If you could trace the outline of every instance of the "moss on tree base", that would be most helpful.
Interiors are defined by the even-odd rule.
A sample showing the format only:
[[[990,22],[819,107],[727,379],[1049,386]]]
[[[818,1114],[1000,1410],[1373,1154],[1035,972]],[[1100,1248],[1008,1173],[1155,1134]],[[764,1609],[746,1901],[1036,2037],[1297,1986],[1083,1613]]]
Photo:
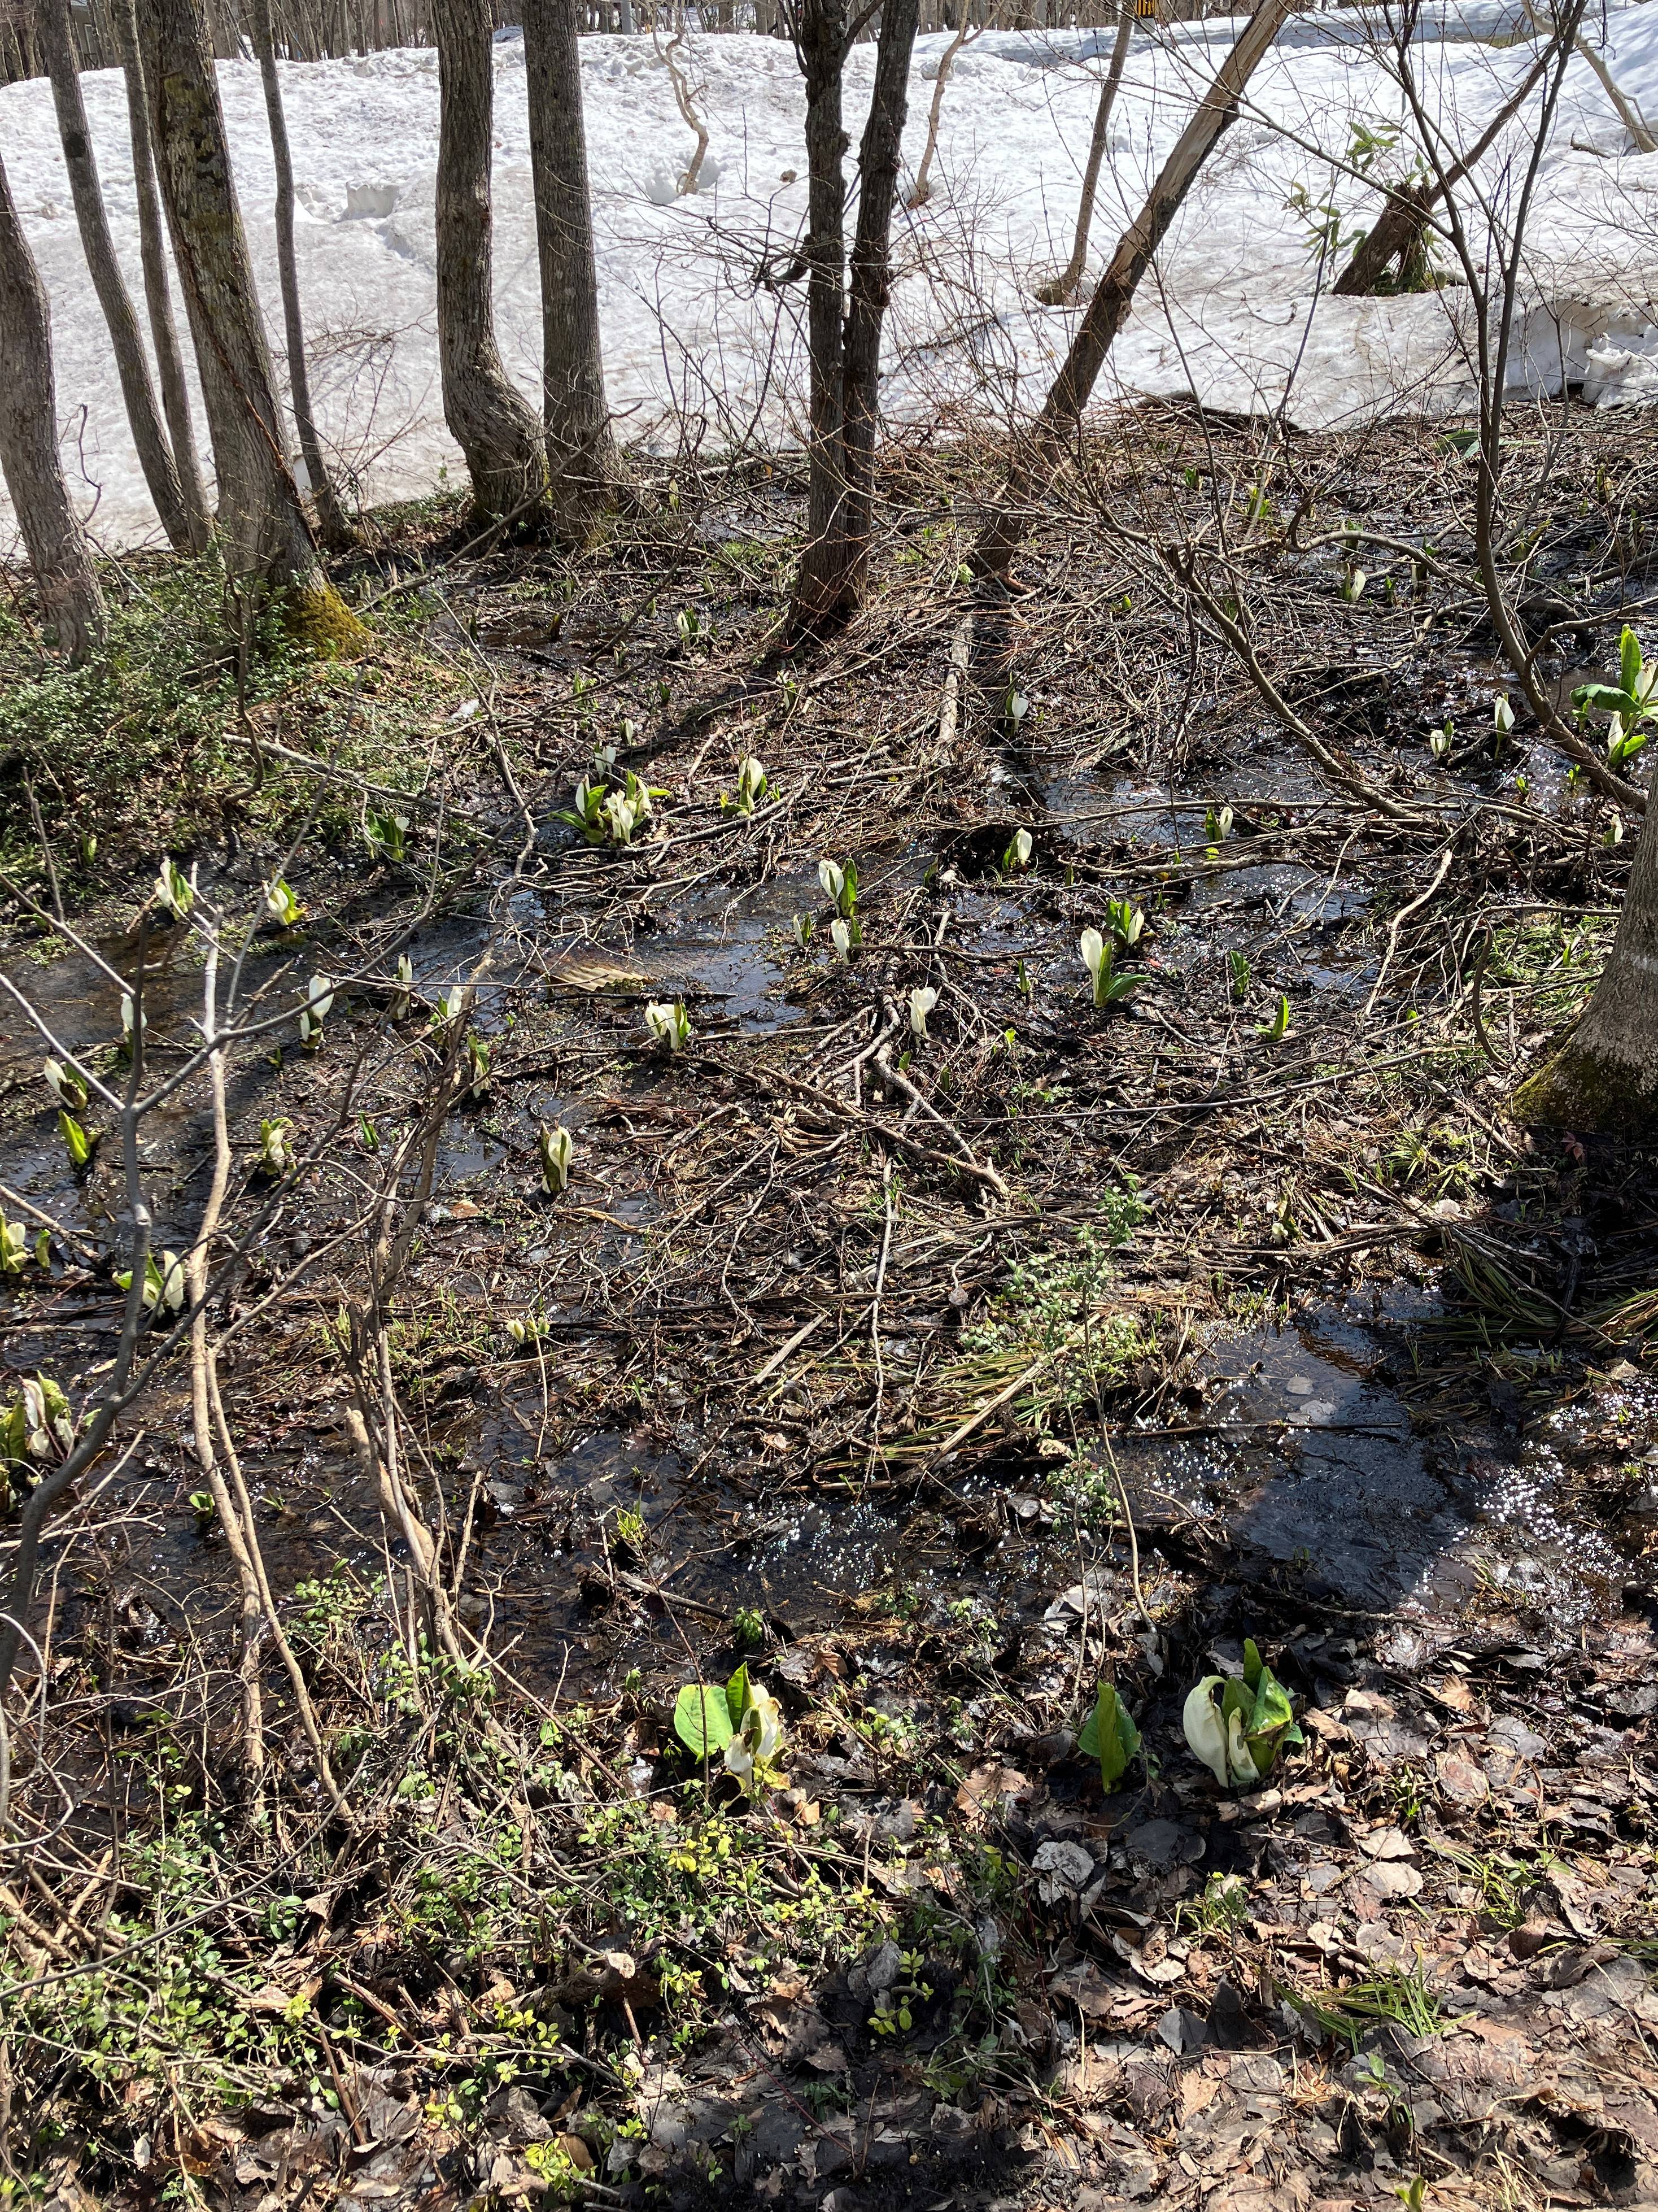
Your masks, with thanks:
[[[1574,1040],[1514,1093],[1509,1108],[1510,1117],[1522,1126],[1553,1126],[1580,1132],[1635,1137],[1658,1135],[1658,1084],[1650,1070],[1632,1066]]]
[[[353,614],[330,584],[319,582],[306,586],[296,585],[289,589],[283,609],[283,618],[289,633],[319,653],[349,658],[365,649],[370,635],[363,623]]]

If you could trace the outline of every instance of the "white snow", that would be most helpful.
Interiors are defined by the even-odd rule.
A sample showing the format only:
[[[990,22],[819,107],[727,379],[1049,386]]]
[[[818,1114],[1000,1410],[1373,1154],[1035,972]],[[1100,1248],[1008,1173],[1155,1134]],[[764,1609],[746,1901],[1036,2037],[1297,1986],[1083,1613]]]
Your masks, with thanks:
[[[751,35],[703,35],[690,57],[713,139],[696,196],[675,194],[692,142],[650,38],[587,37],[582,56],[608,383],[622,434],[666,450],[799,430],[804,287],[756,284],[763,256],[784,263],[805,227],[804,94],[790,46]],[[1298,423],[1324,427],[1467,398],[1465,289],[1389,301],[1319,298],[1306,224],[1284,204],[1295,184],[1325,200],[1352,122],[1404,121],[1404,97],[1363,36],[1365,15],[1297,17],[1251,87],[1250,104],[1190,198],[1115,349],[1100,394],[1196,392],[1209,405],[1242,410],[1283,404]],[[947,87],[932,200],[900,217],[883,399],[892,414],[947,425],[963,411],[1034,405],[1068,342],[1076,313],[1038,307],[1032,288],[1066,259],[1106,42],[1101,33],[987,33],[958,54]],[[372,501],[424,493],[459,461],[443,425],[435,349],[433,215],[438,72],[428,50],[282,68],[300,193],[298,258],[325,442]],[[1572,64],[1537,181],[1513,374],[1558,390],[1563,374],[1600,404],[1658,399],[1658,156],[1636,156],[1600,82],[1582,60]],[[105,545],[155,540],[158,530],[127,434],[108,343],[79,246],[47,85],[39,80],[0,89],[0,149],[51,297],[66,466]],[[1119,106],[1092,242],[1101,264],[1238,27],[1222,20],[1180,26],[1136,47]],[[1428,106],[1449,147],[1467,145],[1531,64],[1521,0],[1441,0],[1412,53]],[[535,392],[539,314],[521,41],[496,42],[495,282],[501,342],[510,371]],[[219,70],[240,199],[279,368],[281,330],[271,214],[273,173],[257,70],[228,63]],[[100,71],[84,85],[111,219],[136,297],[140,292],[136,213],[120,77]],[[1612,12],[1606,54],[1621,88],[1658,118],[1658,6]],[[919,41],[904,155],[919,162],[944,34]],[[1511,133],[1480,172],[1500,221],[1516,193],[1525,140]],[[874,58],[864,46],[849,63],[847,118],[855,148]],[[1350,224],[1373,220],[1377,198],[1337,179]]]

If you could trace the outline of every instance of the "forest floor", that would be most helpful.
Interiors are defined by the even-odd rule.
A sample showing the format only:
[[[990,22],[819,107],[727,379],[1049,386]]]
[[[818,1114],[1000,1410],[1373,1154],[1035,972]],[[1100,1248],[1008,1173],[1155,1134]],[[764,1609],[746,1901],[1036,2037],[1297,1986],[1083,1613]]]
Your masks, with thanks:
[[[88,1066],[121,1074],[118,972],[140,996],[150,1066],[182,1056],[203,984],[198,937],[144,904],[164,852],[239,923],[251,1036],[231,1066],[233,1262],[210,1299],[226,1411],[279,1610],[345,1794],[332,1806],[279,1663],[262,1646],[263,1769],[248,1756],[232,1566],[200,1486],[184,1347],[173,1346],[53,1532],[13,1702],[0,1881],[0,2120],[8,2200],[61,2206],[768,2203],[821,2206],[1515,2207],[1658,2203],[1652,1553],[1658,1540],[1658,1198],[1647,1155],[1506,1121],[1513,1084],[1584,1003],[1634,842],[1516,726],[1492,729],[1498,670],[1478,607],[1401,553],[1351,597],[1351,550],[1278,520],[1297,503],[1442,550],[1458,543],[1461,459],[1436,433],[1292,441],[1271,488],[1249,427],[1152,406],[1031,541],[1010,617],[1005,693],[963,665],[975,455],[898,455],[868,606],[831,647],[786,661],[777,645],[802,509],[789,465],[660,482],[587,551],[468,546],[452,511],[386,515],[343,575],[373,632],[354,664],[300,662],[271,634],[227,649],[221,594],[199,572],[129,574],[115,661],[90,676],[36,676],[25,605],[2,636],[6,977]],[[15,1000],[0,1060],[0,1212],[27,1227],[2,1317],[9,1391],[39,1371],[85,1402],[119,1333],[118,1147],[72,1170]],[[410,1553],[353,1441],[350,1332],[386,1163],[431,1112],[437,1149],[391,1333],[406,1449],[465,1656],[426,1636]],[[1594,617],[1560,641],[1563,687],[1606,665],[1644,590],[1649,441],[1567,410],[1540,423],[1558,573],[1595,577]],[[1254,511],[1236,568],[1283,692],[1393,811],[1325,784],[1243,676],[1087,505],[1195,520],[1214,498]],[[1304,1739],[1254,1792],[1224,1790],[1186,1750],[1181,1709],[1200,1676],[1238,1672],[1252,1638],[1293,1696]],[[780,1701],[783,1738],[750,1791],[677,1741],[677,1693],[743,1666]],[[203,1082],[146,1122],[143,1158],[161,1247],[190,1244],[213,1150]],[[590,844],[560,818],[579,780],[632,771],[654,796],[630,845]],[[1108,1789],[1076,1740],[1104,1679],[1138,1720],[1142,1753]],[[1134,991],[1097,1008],[1076,948],[1116,899]],[[856,864],[855,940],[838,952],[820,860]],[[337,986],[313,1050],[292,1020],[314,975]],[[537,1133],[574,1139],[568,1188],[544,1190]],[[261,1124],[281,1120],[294,1164],[260,1173]],[[643,1008],[681,1005],[680,1048],[651,1040]],[[732,803],[746,756],[768,780],[750,811]],[[307,912],[261,920],[273,873]],[[470,1095],[441,1111],[465,1036]]]

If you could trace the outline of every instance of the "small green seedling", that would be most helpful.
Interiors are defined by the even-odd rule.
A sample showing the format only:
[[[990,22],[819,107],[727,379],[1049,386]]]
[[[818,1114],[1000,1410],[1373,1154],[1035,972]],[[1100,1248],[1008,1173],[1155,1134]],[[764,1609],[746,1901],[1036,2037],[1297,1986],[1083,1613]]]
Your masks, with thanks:
[[[570,1131],[562,1125],[550,1131],[544,1125],[539,1128],[537,1142],[544,1190],[550,1195],[561,1195],[568,1186],[574,1154],[574,1141]]]
[[[61,1109],[58,1117],[58,1127],[73,1170],[77,1173],[85,1169],[91,1158],[94,1139],[74,1115]]]
[[[188,1500],[189,1506],[195,1519],[198,1535],[204,1535],[209,1533],[216,1516],[214,1499],[209,1492],[197,1491],[190,1493]]]
[[[734,1639],[739,1647],[751,1649],[764,1643],[767,1632],[763,1614],[756,1607],[742,1606],[734,1612],[732,1625]]]
[[[1232,950],[1228,952],[1229,975],[1233,996],[1241,1002],[1247,997],[1251,980],[1251,967],[1246,954],[1240,950]]]
[[[1139,1730],[1121,1702],[1114,1685],[1102,1682],[1098,1686],[1095,1705],[1078,1737],[1077,1749],[1080,1755],[1098,1759],[1103,1789],[1108,1793],[1114,1790],[1140,1747]]]
[[[467,1101],[477,1103],[488,1095],[490,1086],[491,1049],[487,1042],[475,1035],[470,1035],[466,1040],[465,1054],[467,1077],[464,1097]]]
[[[193,902],[193,889],[170,857],[162,859],[155,881],[155,894],[157,903],[175,920],[183,921],[187,918]]]
[[[410,818],[404,814],[388,811],[366,811],[364,820],[364,836],[370,848],[377,856],[395,865],[402,863],[405,857]]]
[[[1286,995],[1281,994],[1276,1011],[1269,1022],[1257,1026],[1255,1034],[1268,1042],[1280,1042],[1291,1033],[1291,1024],[1290,1004]]]
[[[909,1024],[913,1034],[917,1039],[925,1038],[927,1033],[927,1018],[938,1003],[938,992],[932,987],[923,986],[913,988],[909,994],[908,1008]]]
[[[295,930],[304,921],[307,910],[283,878],[276,878],[264,886],[264,900],[268,915],[285,931]]]
[[[535,1313],[509,1318],[505,1325],[505,1334],[517,1350],[532,1350],[549,1335],[550,1325],[544,1315]]]
[[[683,1001],[671,1002],[648,1002],[644,1010],[645,1024],[653,1042],[663,1046],[671,1054],[679,1051],[689,1040],[692,1033],[690,1022]]]
[[[1649,726],[1658,716],[1658,659],[1645,659],[1637,633],[1626,625],[1620,635],[1619,685],[1592,684],[1576,688],[1570,696],[1582,718],[1593,709],[1608,713],[1607,754],[1609,765],[1615,769],[1624,767],[1644,747],[1649,734]]]
[[[1242,1680],[1211,1674],[1197,1685],[1186,1698],[1181,1723],[1189,1748],[1224,1787],[1254,1789],[1270,1775],[1283,1748],[1303,1742],[1288,1695],[1262,1660],[1254,1639],[1245,1639]]]
[[[380,1150],[380,1139],[377,1126],[371,1117],[364,1114],[358,1118],[357,1139],[360,1147],[366,1154],[374,1155]]]

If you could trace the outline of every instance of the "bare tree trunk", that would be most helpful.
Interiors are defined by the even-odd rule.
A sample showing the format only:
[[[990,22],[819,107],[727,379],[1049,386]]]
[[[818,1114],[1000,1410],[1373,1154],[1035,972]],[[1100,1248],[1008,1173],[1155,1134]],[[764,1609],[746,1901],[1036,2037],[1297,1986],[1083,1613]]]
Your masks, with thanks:
[[[796,587],[797,622],[810,627],[815,607],[832,602],[838,577],[839,524],[843,497],[842,462],[846,185],[842,161],[847,143],[842,120],[843,70],[849,42],[845,0],[802,0],[795,39],[806,88],[805,141],[808,167],[808,228],[805,250],[808,276],[807,324],[809,364],[809,482],[807,538]]]
[[[875,82],[859,156],[860,191],[853,249],[843,364],[843,474],[846,485],[837,611],[847,612],[857,603],[866,580],[872,524],[875,453],[879,411],[879,360],[884,318],[890,299],[890,238],[909,76],[919,14],[918,0],[883,0],[877,55]]]
[[[114,250],[83,101],[67,0],[41,0],[37,21],[46,52],[70,190],[87,264],[111,337],[130,427],[148,489],[170,544],[177,550],[191,549],[190,520],[153,386],[137,316]]]
[[[1004,577],[1029,527],[1030,505],[1050,481],[1077,427],[1103,362],[1127,315],[1139,283],[1212,149],[1236,115],[1243,89],[1291,11],[1295,0],[1260,0],[1166,162],[1137,219],[1121,236],[1023,451],[1014,459],[1002,504],[981,529],[973,566],[981,574]]]
[[[1549,1124],[1575,1130],[1648,1137],[1658,1130],[1658,769],[1655,765],[1627,890],[1611,951],[1589,1005],[1561,1052],[1515,1094],[1510,1111],[1521,1125]]]
[[[173,313],[148,103],[132,0],[113,0],[114,26],[125,83],[147,309],[175,471],[189,525],[191,550],[203,551],[211,538],[211,521],[197,445],[183,359]]]
[[[87,538],[70,502],[58,449],[48,303],[0,161],[0,464],[33,568],[43,617],[71,662],[81,662],[102,642],[105,629],[104,607]]]
[[[259,63],[276,180],[275,212],[279,276],[282,298],[292,411],[324,544],[332,550],[343,550],[353,542],[353,532],[343,510],[320,449],[310,389],[295,246],[295,195],[292,161],[276,62],[270,0],[252,0],[252,37]]]
[[[944,92],[953,64],[963,47],[976,34],[965,20],[954,33],[951,41],[939,59],[929,108],[927,131],[921,160],[906,205],[913,211],[925,205],[931,197],[931,167],[936,155]]]
[[[1108,137],[1108,125],[1131,46],[1135,19],[1133,0],[1119,0],[1119,23],[1106,77],[1101,88],[1085,168],[1071,258],[1065,270],[1054,283],[1039,288],[1036,296],[1043,304],[1061,305],[1073,298],[1084,277],[1099,178]]]
[[[437,301],[441,374],[446,419],[465,458],[477,507],[485,517],[509,519],[519,528],[532,528],[543,520],[549,484],[542,423],[507,378],[495,337],[492,292],[491,178],[493,89],[492,27],[489,0],[442,0],[435,13],[441,102],[436,197]]]
[[[544,422],[552,497],[562,520],[578,526],[608,499],[620,472],[604,391],[592,208],[586,149],[578,40],[577,0],[524,0],[522,9],[529,106],[529,128],[543,308]]]
[[[361,642],[362,628],[341,602],[321,567],[285,448],[271,366],[229,164],[222,112],[195,0],[139,0],[138,24],[164,202],[190,315],[217,470],[220,533],[233,571],[285,593],[288,625],[319,647],[350,648]]]

